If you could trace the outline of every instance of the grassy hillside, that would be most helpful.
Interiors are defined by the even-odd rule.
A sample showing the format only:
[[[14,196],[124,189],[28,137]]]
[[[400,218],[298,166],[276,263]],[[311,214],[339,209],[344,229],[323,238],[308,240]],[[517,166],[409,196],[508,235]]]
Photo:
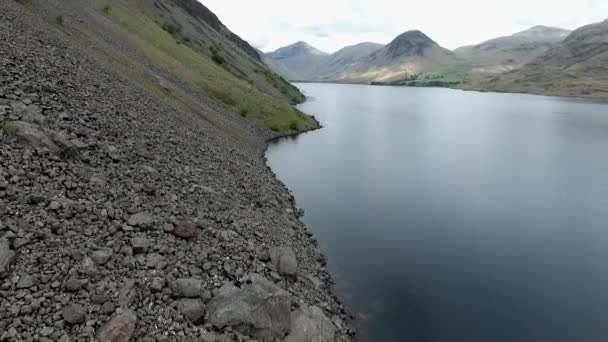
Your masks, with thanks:
[[[143,87],[157,91],[160,85],[162,96],[180,106],[199,113],[212,122],[216,111],[197,105],[197,96],[204,95],[216,100],[235,114],[235,119],[246,120],[257,126],[277,132],[285,132],[308,129],[316,125],[314,120],[295,109],[290,103],[302,102],[303,96],[297,89],[269,69],[261,62],[199,18],[192,17],[174,2],[182,0],[163,1],[162,4],[171,8],[169,12],[156,7],[156,1],[142,0],[98,0],[90,1],[68,0],[27,0],[30,7],[47,11],[49,21],[74,39],[106,56],[120,70],[136,78]],[[85,18],[70,17],[70,13],[77,13]]]

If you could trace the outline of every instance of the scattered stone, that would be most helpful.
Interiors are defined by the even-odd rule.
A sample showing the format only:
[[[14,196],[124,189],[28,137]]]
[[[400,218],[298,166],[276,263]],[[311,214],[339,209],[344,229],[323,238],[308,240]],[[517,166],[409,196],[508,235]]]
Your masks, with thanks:
[[[92,253],[90,257],[93,262],[98,265],[103,265],[107,263],[110,259],[113,253],[112,250],[108,249],[101,249],[103,250],[98,250]]]
[[[97,342],[128,342],[133,334],[137,320],[137,314],[131,310],[126,310],[126,311],[113,317],[97,331],[96,338]]]
[[[294,276],[297,274],[298,264],[297,259],[295,253],[293,249],[289,247],[276,247],[271,249],[270,249],[269,253],[271,261],[273,265],[278,272],[283,275],[290,276]]]
[[[65,321],[71,324],[76,324],[83,323],[86,317],[86,312],[82,306],[77,304],[70,304],[63,307],[62,311],[62,315]]]
[[[40,331],[40,335],[44,337],[47,337],[54,333],[54,329],[51,327],[44,326]]]
[[[17,289],[28,289],[35,285],[37,278],[36,276],[28,274],[21,276],[16,286]]]
[[[179,222],[175,227],[172,233],[178,237],[185,239],[190,239],[194,237],[196,233],[196,227],[194,223],[190,222]]]
[[[207,307],[207,321],[219,329],[231,327],[243,333],[260,339],[265,338],[283,338],[290,330],[290,318],[291,298],[289,294],[271,282],[259,275],[252,274],[244,285],[239,289],[225,289],[210,301]]]
[[[150,214],[145,212],[140,212],[129,217],[127,224],[134,227],[147,228],[151,226],[156,222],[154,217]]]
[[[6,276],[13,261],[15,256],[15,254],[10,248],[8,241],[5,239],[0,239],[0,278]]]
[[[177,279],[175,283],[175,288],[174,295],[177,297],[196,298],[201,296],[202,286],[202,280],[193,278],[183,278],[181,279]]]
[[[143,238],[133,238],[130,240],[132,249],[134,254],[144,253],[146,252],[149,245],[149,241],[147,239]]]
[[[76,292],[80,290],[82,286],[82,285],[79,279],[71,278],[67,280],[65,286],[66,290],[70,291],[71,292]]]
[[[95,304],[100,305],[105,303],[111,300],[111,298],[109,295],[101,294],[92,294],[90,298],[92,303]]]
[[[150,287],[151,290],[155,292],[160,292],[164,288],[166,283],[164,278],[154,277],[151,282]]]
[[[205,305],[202,300],[198,299],[186,298],[176,300],[176,304],[181,313],[189,320],[193,323],[197,323],[202,320],[205,314]]]
[[[111,302],[107,302],[103,304],[101,308],[101,312],[104,314],[109,315],[115,312],[115,305]]]

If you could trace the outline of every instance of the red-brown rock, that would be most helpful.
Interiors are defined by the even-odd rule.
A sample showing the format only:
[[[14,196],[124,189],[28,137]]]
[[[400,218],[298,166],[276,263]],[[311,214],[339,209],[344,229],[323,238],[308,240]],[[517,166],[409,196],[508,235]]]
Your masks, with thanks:
[[[194,237],[196,233],[196,226],[193,222],[183,221],[185,222],[181,222],[177,223],[173,232],[175,236],[185,239],[190,239]]]

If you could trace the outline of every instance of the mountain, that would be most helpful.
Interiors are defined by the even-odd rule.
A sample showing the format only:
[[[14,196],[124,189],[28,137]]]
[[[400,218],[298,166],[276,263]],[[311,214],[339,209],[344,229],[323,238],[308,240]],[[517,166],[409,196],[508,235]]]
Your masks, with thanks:
[[[453,51],[460,57],[468,61],[472,64],[472,72],[479,73],[499,73],[515,69],[533,61],[537,57],[564,40],[571,31],[565,29],[542,26],[536,26],[527,30],[508,36],[496,38],[487,41],[477,45],[461,47]]]
[[[325,80],[332,79],[337,74],[342,72],[358,60],[368,56],[384,47],[384,45],[371,42],[365,42],[354,45],[345,47],[332,54],[321,63],[316,69],[314,77],[321,80]]]
[[[332,80],[334,75],[344,70],[358,60],[369,55],[383,47],[382,44],[367,42],[345,47],[332,54],[328,54],[321,51],[304,42],[300,42],[284,47],[263,56],[264,61],[276,72],[291,80],[320,81]]]
[[[419,30],[405,32],[395,38],[392,42],[368,56],[357,61],[347,68],[333,76],[334,80],[342,82],[364,83],[375,82],[393,82],[411,78],[427,72],[441,72],[449,70],[459,62],[458,57],[452,52],[442,47]]]
[[[491,90],[525,92],[572,96],[608,96],[608,19],[602,22],[585,26],[578,29],[569,34],[563,41],[539,56],[529,63],[518,69],[496,76],[485,82],[481,86]]]
[[[305,42],[298,42],[282,48],[267,54],[263,57],[266,63],[277,72],[281,74],[289,80],[310,80],[314,78],[311,75],[315,74],[316,70],[330,55],[317,49]]]

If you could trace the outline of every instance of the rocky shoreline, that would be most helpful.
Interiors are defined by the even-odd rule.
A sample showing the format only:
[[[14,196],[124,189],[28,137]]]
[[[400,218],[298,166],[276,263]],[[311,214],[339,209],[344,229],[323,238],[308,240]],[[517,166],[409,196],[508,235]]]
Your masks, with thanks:
[[[198,114],[178,109],[121,75],[81,47],[70,45],[63,32],[51,30],[44,21],[15,1],[3,1],[0,10],[0,341],[349,341],[353,339],[347,313],[330,290],[331,279],[325,267],[325,259],[299,219],[293,198],[260,157],[271,134],[257,129],[210,98],[200,97],[215,112],[213,124]]]

